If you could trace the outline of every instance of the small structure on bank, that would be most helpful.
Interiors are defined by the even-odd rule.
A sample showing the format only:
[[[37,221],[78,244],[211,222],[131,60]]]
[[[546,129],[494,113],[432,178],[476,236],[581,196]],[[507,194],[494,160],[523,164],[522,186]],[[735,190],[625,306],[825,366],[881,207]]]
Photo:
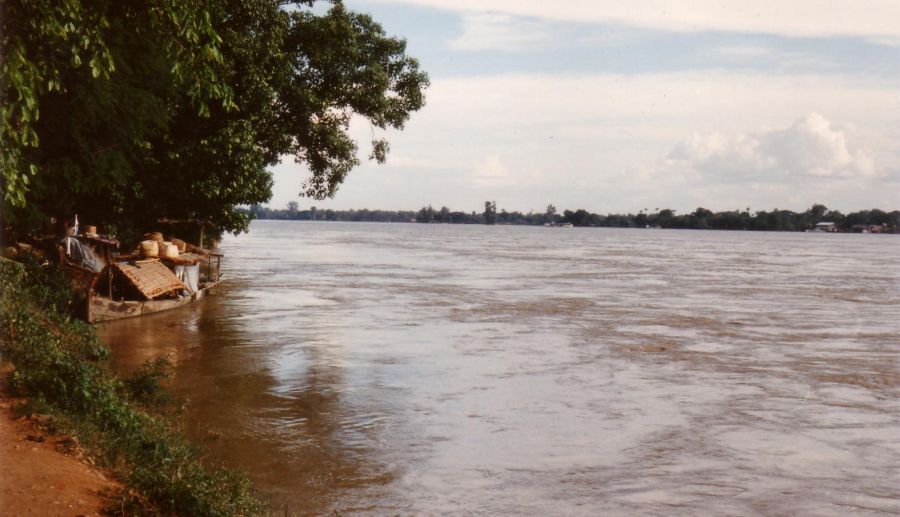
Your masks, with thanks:
[[[837,226],[835,222],[822,221],[816,224],[812,232],[837,232]]]
[[[58,244],[60,262],[84,300],[85,307],[84,318],[91,323],[144,315],[177,308],[202,298],[206,292],[220,282],[221,254],[175,238],[165,241],[161,232],[148,233],[136,249],[126,253],[119,252],[120,242],[112,238],[98,235],[94,226],[79,234],[77,223]]]

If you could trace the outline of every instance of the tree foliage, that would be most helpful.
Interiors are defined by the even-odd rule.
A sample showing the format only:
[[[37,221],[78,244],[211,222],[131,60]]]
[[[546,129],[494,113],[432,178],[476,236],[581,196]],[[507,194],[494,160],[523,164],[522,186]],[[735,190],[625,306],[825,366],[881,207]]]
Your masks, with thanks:
[[[41,138],[39,122],[43,101],[49,96],[65,96],[72,93],[70,86],[87,78],[99,81],[108,81],[122,58],[113,48],[117,34],[124,29],[159,42],[172,68],[171,78],[175,87],[183,89],[200,111],[209,110],[206,103],[215,100],[230,101],[228,88],[216,80],[214,67],[223,61],[217,46],[221,41],[213,28],[209,13],[203,10],[199,1],[156,0],[140,5],[112,2],[81,2],[77,0],[22,0],[2,2],[2,39],[0,43],[3,58],[0,118],[0,141],[3,153],[2,167],[5,201],[15,206],[24,206],[30,180],[40,172],[39,154]]]
[[[483,216],[485,224],[492,225],[496,223],[497,219],[497,206],[495,201],[486,201]]]
[[[332,196],[358,161],[358,146],[347,133],[355,116],[380,129],[402,128],[412,112],[422,107],[428,80],[415,59],[406,55],[405,41],[388,36],[370,16],[350,11],[337,1],[326,11],[312,9],[312,1],[285,3],[272,0],[152,0],[147,2],[14,0],[2,3],[3,107],[0,111],[4,225],[21,233],[36,230],[52,216],[61,221],[77,213],[81,220],[126,237],[151,227],[159,217],[209,219],[226,231],[246,230],[250,215],[239,206],[265,203],[271,196],[272,178],[266,169],[288,154],[310,170],[309,177],[299,185],[303,194],[318,199]],[[371,158],[383,161],[388,150],[387,141],[373,138]]]

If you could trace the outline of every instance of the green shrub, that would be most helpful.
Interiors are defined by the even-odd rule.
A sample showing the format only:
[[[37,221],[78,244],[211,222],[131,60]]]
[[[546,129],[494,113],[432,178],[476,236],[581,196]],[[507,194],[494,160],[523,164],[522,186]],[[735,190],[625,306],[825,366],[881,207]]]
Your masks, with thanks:
[[[165,357],[159,357],[155,359],[146,361],[139,370],[123,381],[125,392],[132,401],[147,406],[157,406],[169,404],[172,400],[171,393],[162,385],[170,377],[171,362]]]

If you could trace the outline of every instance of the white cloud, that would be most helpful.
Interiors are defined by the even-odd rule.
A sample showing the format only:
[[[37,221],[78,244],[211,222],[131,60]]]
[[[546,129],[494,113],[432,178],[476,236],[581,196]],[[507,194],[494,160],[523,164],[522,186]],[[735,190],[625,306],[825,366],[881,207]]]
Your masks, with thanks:
[[[820,0],[693,0],[689,2],[674,2],[670,0],[646,0],[627,2],[619,0],[561,0],[554,2],[539,0],[371,0],[383,3],[403,3],[468,13],[495,13],[542,18],[554,20],[603,23],[616,23],[638,27],[684,32],[718,31],[763,33],[803,37],[841,35],[845,36],[882,37],[900,36],[900,3],[895,0],[833,0],[825,3]]]
[[[463,15],[463,34],[449,42],[452,49],[469,51],[478,50],[522,51],[537,48],[549,41],[550,33],[546,23],[533,19],[499,13],[468,13]]]
[[[388,162],[392,168],[405,169],[430,169],[435,167],[433,161],[425,159],[424,157],[414,157],[393,153],[389,153],[387,158]]]
[[[491,155],[475,164],[473,168],[472,179],[475,184],[484,185],[499,185],[506,184],[513,178],[509,170],[502,162],[499,156],[495,155]]]
[[[677,144],[667,157],[674,165],[699,173],[705,181],[730,182],[748,180],[763,182],[808,181],[813,178],[820,179],[867,179],[876,176],[875,161],[868,150],[849,142],[856,132],[852,126],[837,127],[819,114],[810,113],[787,128],[754,135],[736,134],[732,136],[716,133],[703,136],[696,134],[690,138]]]
[[[706,135],[694,134],[688,139],[678,143],[667,156],[668,160],[676,165],[681,165],[687,170],[700,172],[720,180],[733,180],[742,177],[755,177],[761,170],[770,170],[774,165],[774,159],[760,150],[761,144],[760,139],[740,134],[730,137],[720,132]]]
[[[895,206],[900,196],[897,183],[888,183],[900,168],[900,79],[809,75],[782,75],[715,71],[707,72],[579,76],[517,75],[434,79],[425,109],[414,115],[403,132],[389,132],[392,151],[385,166],[366,164],[351,174],[331,207],[417,208],[427,203],[464,210],[479,210],[487,198],[508,209],[541,209],[551,202],[560,207],[620,211],[665,205],[682,210],[702,205],[714,209],[808,206],[809,198],[843,210],[874,206]],[[829,120],[854,123],[856,127],[837,125],[808,113],[826,113]],[[292,195],[304,174],[298,170],[288,192]],[[372,130],[360,126],[358,137],[365,143]],[[709,181],[714,169],[723,172],[717,181]],[[683,140],[678,153],[672,147]],[[849,176],[860,180],[838,181]]]
[[[820,54],[798,51],[789,51],[775,48],[770,46],[757,44],[746,44],[744,45],[727,45],[710,49],[709,53],[716,57],[723,58],[734,64],[744,64],[755,63],[764,64],[774,70],[792,72],[799,69],[836,70],[840,65]]]
[[[891,36],[875,36],[867,38],[869,42],[874,44],[883,46],[890,47],[900,48],[900,36],[893,35]]]
[[[827,178],[867,178],[875,175],[875,164],[867,149],[851,145],[848,141],[856,130],[853,126],[837,127],[820,115],[813,112],[786,129],[772,132],[761,137],[761,154],[772,159],[776,167],[786,174]]]
[[[749,59],[768,58],[775,54],[776,50],[769,46],[756,44],[746,44],[742,45],[731,45],[715,48],[714,52],[726,57],[742,59]]]

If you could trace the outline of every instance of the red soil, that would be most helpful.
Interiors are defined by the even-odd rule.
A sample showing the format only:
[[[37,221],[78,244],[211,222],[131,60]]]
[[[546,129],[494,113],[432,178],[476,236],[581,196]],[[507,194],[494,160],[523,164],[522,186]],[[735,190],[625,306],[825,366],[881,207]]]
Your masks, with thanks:
[[[121,487],[98,469],[79,459],[80,453],[70,437],[46,435],[36,420],[23,417],[16,419],[11,409],[18,401],[0,396],[0,514],[23,516],[89,516],[102,515],[101,510],[107,503],[102,494],[111,494]]]

